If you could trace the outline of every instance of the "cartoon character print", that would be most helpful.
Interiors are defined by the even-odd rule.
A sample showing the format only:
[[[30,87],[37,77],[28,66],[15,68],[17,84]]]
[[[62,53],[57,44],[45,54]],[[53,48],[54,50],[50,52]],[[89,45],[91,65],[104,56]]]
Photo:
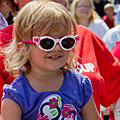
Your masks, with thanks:
[[[63,104],[63,102],[60,96],[56,94],[53,94],[44,99],[39,109],[39,114],[38,112],[37,120],[77,120],[77,112],[74,106],[70,104]]]

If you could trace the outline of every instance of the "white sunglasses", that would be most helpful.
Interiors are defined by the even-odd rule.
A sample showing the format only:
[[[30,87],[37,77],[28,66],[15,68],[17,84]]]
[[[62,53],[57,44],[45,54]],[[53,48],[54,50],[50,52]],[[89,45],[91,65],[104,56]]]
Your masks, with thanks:
[[[34,35],[33,40],[23,40],[21,41],[22,43],[35,44],[42,50],[46,51],[50,51],[54,49],[57,43],[59,43],[60,47],[64,50],[68,50],[67,51],[72,49],[72,47],[73,49],[75,45],[78,40],[80,39],[79,35],[74,36],[70,35],[66,35],[68,36],[65,36],[59,39],[54,39],[53,37],[47,36],[40,36],[42,37],[35,36]]]

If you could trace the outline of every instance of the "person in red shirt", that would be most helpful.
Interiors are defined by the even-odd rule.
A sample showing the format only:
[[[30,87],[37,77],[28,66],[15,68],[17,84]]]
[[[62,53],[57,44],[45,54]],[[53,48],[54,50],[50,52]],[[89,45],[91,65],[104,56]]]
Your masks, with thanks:
[[[79,40],[76,46],[76,56],[77,64],[76,71],[78,71],[80,73],[89,77],[91,81],[93,88],[93,95],[95,103],[99,112],[100,112],[100,104],[101,104],[106,107],[115,102],[116,102],[120,95],[120,73],[119,75],[120,68],[120,64],[119,62],[108,49],[103,41],[96,35],[91,31],[85,27],[81,25],[78,25],[76,26],[77,30],[77,34],[80,35],[80,42]],[[57,0],[57,2],[62,2],[60,3],[65,4],[65,1],[63,0]],[[18,0],[18,3],[21,2],[21,0]],[[1,36],[0,38],[0,42],[4,40],[1,40]],[[9,34],[12,34],[12,32],[9,32]],[[7,29],[6,27],[4,30]],[[1,29],[0,32],[1,34]],[[11,28],[12,30],[12,27]],[[23,2],[23,0],[22,1]]]
[[[78,24],[77,29],[77,34],[81,35],[80,36],[80,42],[79,40],[76,46],[76,53],[77,67],[76,71],[77,71],[80,73],[89,77],[92,83],[93,89],[93,95],[97,108],[99,111],[100,113],[100,104],[104,106],[104,107],[108,107],[111,104],[115,102],[116,102],[120,95],[120,73],[119,75],[120,69],[120,64],[119,60],[115,58],[113,54],[109,51],[104,42],[96,35],[88,29],[80,25],[80,27]]]
[[[3,63],[4,57],[1,53],[0,55],[0,99],[2,98],[3,94],[3,86],[6,84],[11,84],[13,82],[14,78],[11,74],[10,76],[10,73],[6,71]],[[0,49],[1,51],[2,47],[10,42],[11,42],[12,38],[13,25],[10,25],[0,30]],[[6,4],[10,6],[13,12],[16,12],[14,11],[21,9],[19,8],[23,6],[21,5],[25,5],[26,3],[32,1],[30,0],[25,0],[21,2],[21,1],[22,0],[18,1],[19,3],[17,6],[17,0],[11,1],[13,0],[9,1],[11,0],[4,0],[4,2],[8,3]],[[1,103],[0,105],[1,107]]]
[[[2,61],[3,57],[4,56],[0,55],[0,100],[3,94],[3,88],[4,84],[11,84],[14,78],[15,77],[13,77],[6,71],[5,70],[4,65]],[[1,107],[1,103],[0,105]]]
[[[114,6],[110,3],[109,3],[105,5],[104,8],[104,12],[105,14],[102,19],[103,19],[108,26],[109,28],[113,28],[115,26],[114,23],[114,19],[115,21],[114,16]]]
[[[11,76],[9,72],[8,74],[7,70],[6,72],[5,69],[3,62],[3,59],[4,57],[1,53],[0,56],[0,100],[2,98],[3,92],[3,88],[4,84],[11,84],[14,79],[15,78]],[[11,42],[8,40],[12,38],[12,33],[11,35],[12,31],[12,28],[11,30],[12,26],[11,24],[10,26],[5,28],[6,29],[2,28],[4,29],[1,29],[0,36],[0,46],[2,46],[8,43],[9,42]],[[1,107],[1,103],[0,105]]]

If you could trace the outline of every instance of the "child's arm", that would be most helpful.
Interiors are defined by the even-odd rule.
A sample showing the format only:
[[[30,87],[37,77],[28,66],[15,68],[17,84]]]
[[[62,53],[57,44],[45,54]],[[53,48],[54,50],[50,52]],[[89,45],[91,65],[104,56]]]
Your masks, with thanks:
[[[4,120],[21,120],[22,112],[22,111],[19,105],[12,100],[8,98],[4,98],[1,104],[1,119]]]
[[[91,97],[84,107],[82,107],[81,113],[83,120],[102,120],[102,119],[99,114],[94,103],[93,96],[91,96]]]

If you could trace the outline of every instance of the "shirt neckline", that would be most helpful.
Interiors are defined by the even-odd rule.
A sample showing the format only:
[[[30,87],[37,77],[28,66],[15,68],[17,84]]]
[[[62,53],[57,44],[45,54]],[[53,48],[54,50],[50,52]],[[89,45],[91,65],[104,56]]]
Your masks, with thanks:
[[[38,93],[44,93],[55,92],[59,92],[63,87],[67,80],[67,75],[68,71],[64,73],[64,78],[63,82],[61,86],[58,90],[52,91],[45,91],[37,92],[30,84],[26,76],[22,73],[22,75],[24,78],[25,83],[28,85],[29,89],[31,89],[33,92]]]

